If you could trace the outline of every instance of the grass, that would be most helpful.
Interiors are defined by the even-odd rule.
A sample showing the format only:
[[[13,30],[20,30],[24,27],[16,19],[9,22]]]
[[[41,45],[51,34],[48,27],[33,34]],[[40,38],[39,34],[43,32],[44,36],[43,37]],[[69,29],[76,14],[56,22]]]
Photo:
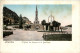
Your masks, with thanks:
[[[71,41],[72,39],[72,34],[49,34],[47,35],[43,35],[44,40],[49,41]]]

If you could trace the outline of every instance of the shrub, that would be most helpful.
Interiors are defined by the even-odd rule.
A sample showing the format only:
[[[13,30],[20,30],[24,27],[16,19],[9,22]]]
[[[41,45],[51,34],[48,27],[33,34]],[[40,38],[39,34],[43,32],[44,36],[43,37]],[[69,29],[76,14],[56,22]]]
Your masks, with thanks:
[[[3,31],[3,37],[8,36],[14,33],[12,32],[14,31]]]

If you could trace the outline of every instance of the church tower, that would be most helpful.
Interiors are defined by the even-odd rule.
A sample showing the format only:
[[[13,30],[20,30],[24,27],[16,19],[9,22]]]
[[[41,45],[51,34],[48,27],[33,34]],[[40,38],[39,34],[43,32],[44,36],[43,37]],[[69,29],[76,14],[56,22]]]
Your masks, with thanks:
[[[37,5],[36,6],[35,18],[34,24],[39,24],[38,18],[38,14]]]

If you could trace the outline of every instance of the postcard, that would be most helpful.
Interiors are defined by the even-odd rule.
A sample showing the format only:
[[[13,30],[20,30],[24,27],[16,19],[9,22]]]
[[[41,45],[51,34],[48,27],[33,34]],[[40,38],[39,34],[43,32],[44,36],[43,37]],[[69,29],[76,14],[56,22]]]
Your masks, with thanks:
[[[1,19],[0,24],[1,26],[0,27],[1,31],[0,29],[1,34],[0,38],[1,44],[1,53],[71,53],[71,52],[75,53],[79,53],[80,51],[79,40],[80,42],[79,34],[80,36],[79,29],[79,25],[80,27],[79,22],[80,22],[79,19],[80,15],[79,17],[80,11],[79,13],[80,9],[79,4],[80,2],[78,1],[58,1],[54,0],[56,1],[51,0],[49,1],[50,0],[45,1],[45,0],[44,1],[38,0],[28,1],[30,0],[7,0],[3,1],[1,0],[0,5],[1,5],[0,10],[0,15],[1,13],[0,18],[1,16],[0,21]]]

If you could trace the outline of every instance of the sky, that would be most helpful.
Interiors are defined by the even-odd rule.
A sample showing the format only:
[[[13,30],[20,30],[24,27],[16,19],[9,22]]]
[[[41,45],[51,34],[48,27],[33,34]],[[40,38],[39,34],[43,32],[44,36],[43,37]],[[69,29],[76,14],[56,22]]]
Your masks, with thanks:
[[[40,23],[42,20],[46,20],[46,22],[48,22],[48,18],[52,13],[52,16],[55,18],[53,19],[61,23],[61,26],[63,26],[67,25],[72,24],[72,5],[70,4],[39,4],[37,5],[38,13],[38,18]],[[17,14],[19,17],[21,13],[22,17],[26,17],[33,23],[34,23],[35,17],[36,5],[35,4],[27,5],[19,5],[10,4],[6,5],[3,5],[6,7],[17,13]]]

